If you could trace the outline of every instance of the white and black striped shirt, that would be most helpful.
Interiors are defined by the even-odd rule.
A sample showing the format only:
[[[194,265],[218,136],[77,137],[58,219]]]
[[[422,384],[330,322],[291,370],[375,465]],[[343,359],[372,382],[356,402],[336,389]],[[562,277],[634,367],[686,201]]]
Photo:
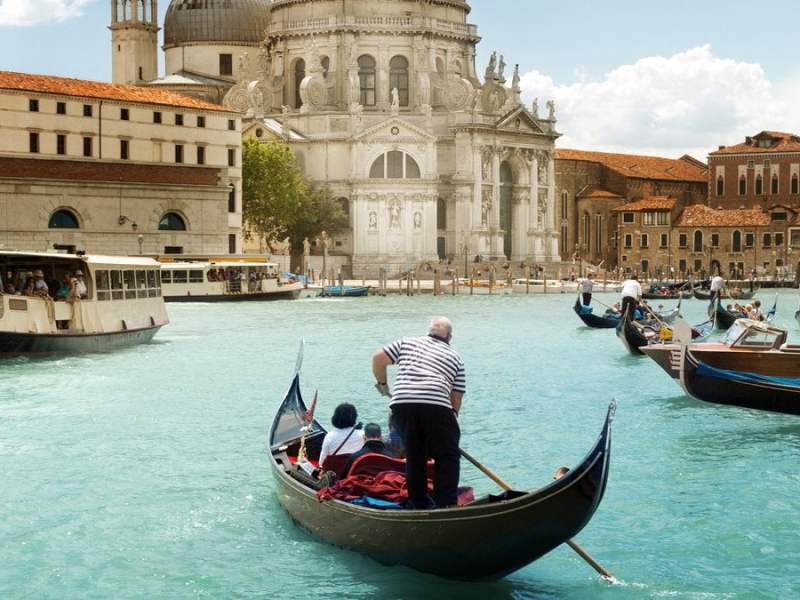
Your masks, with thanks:
[[[464,363],[460,356],[446,341],[430,336],[423,336],[398,340],[383,348],[384,352],[399,368],[393,391],[390,407],[399,404],[433,404],[453,408],[449,397],[452,391],[464,393],[466,389]]]

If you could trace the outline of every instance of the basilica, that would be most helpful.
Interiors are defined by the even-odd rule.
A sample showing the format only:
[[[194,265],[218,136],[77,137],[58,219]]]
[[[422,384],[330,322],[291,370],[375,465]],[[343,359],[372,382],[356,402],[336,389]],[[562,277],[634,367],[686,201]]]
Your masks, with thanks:
[[[560,260],[555,200],[556,109],[552,101],[525,107],[521,100],[519,66],[494,52],[484,70],[476,67],[477,27],[467,21],[471,7],[463,0],[171,0],[164,23],[165,75],[157,77],[157,0],[112,0],[113,82],[157,86],[222,104],[242,114],[242,135],[265,141],[278,139],[290,144],[307,176],[328,184],[350,216],[350,230],[334,234],[331,252],[343,258],[342,268],[354,277],[375,275],[382,266],[392,272],[423,261],[480,257],[502,261],[556,263]]]

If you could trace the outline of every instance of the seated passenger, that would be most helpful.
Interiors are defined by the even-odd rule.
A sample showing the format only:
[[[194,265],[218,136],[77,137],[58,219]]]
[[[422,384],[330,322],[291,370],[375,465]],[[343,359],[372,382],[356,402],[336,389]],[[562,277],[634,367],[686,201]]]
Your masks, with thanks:
[[[753,303],[751,313],[751,318],[757,320],[762,321],[764,320],[764,316],[761,308],[761,304],[760,300],[755,300]]]
[[[387,456],[394,456],[394,454],[388,449],[384,443],[380,426],[374,423],[368,423],[364,429],[364,440],[363,447],[359,450],[351,454],[350,459],[342,471],[343,477],[347,477],[351,468],[358,458],[367,454],[381,454]]]
[[[388,425],[389,429],[389,433],[384,439],[384,443],[387,450],[394,456],[400,458],[405,458],[405,447],[401,436],[398,430],[396,420],[393,414],[390,414]]]
[[[4,289],[4,293],[11,295],[17,295],[17,291],[14,285],[14,284],[9,281],[5,284]]]
[[[364,444],[363,432],[358,430],[356,408],[351,404],[342,402],[335,410],[331,420],[334,429],[326,434],[323,440],[318,463],[322,466],[327,457],[342,454],[351,454],[361,449]]]
[[[24,285],[22,293],[23,296],[35,296],[36,294],[35,290],[35,286],[33,278],[28,278]]]
[[[34,288],[36,295],[47,296],[49,295],[49,287],[44,278],[44,272],[40,269],[36,269],[33,274],[34,278]]]

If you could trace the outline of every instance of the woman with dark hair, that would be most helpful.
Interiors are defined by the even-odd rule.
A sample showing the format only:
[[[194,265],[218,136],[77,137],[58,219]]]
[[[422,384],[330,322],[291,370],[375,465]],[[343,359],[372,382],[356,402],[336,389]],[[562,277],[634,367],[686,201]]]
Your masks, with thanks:
[[[357,410],[352,404],[342,403],[336,407],[331,420],[334,429],[326,433],[323,440],[318,463],[322,465],[328,456],[350,454],[362,449],[364,442],[363,432],[357,429]]]

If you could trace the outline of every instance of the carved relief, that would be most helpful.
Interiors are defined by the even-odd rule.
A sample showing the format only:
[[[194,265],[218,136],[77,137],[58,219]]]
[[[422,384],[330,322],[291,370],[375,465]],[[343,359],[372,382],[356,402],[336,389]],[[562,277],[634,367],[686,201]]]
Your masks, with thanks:
[[[494,113],[504,106],[507,100],[507,93],[505,87],[491,82],[484,85],[482,96],[482,101],[484,112]]]
[[[473,93],[473,88],[470,82],[460,77],[455,77],[448,81],[445,87],[446,104],[449,110],[458,111],[467,109]]]
[[[248,95],[247,86],[243,83],[237,83],[229,89],[223,99],[223,105],[231,109],[244,114],[247,112],[250,105],[250,100]]]

